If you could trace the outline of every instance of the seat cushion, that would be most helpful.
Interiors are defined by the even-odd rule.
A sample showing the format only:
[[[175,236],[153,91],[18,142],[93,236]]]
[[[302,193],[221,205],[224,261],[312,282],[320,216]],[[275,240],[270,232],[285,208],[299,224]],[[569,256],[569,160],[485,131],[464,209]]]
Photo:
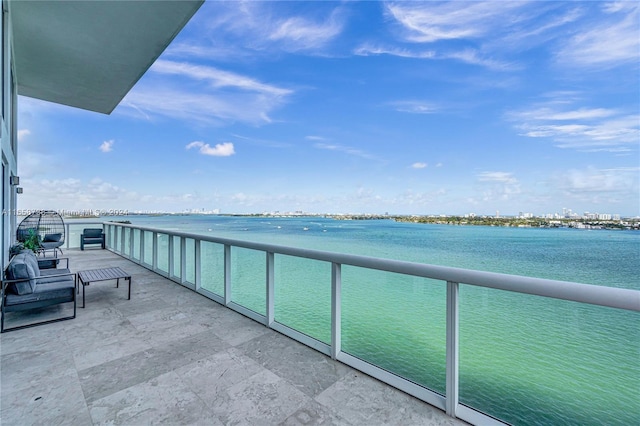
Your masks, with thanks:
[[[69,301],[73,301],[75,290],[75,285],[72,277],[68,277],[68,279],[56,283],[42,284],[38,284],[33,293],[24,295],[7,294],[5,301],[5,304],[8,306],[47,300],[65,298]]]
[[[62,236],[62,234],[60,233],[55,233],[51,234],[45,234],[44,239],[43,237],[43,242],[58,242],[61,240]]]
[[[70,281],[73,282],[74,280],[72,275],[54,276],[57,274],[47,274],[42,276],[37,279],[36,291],[40,285],[53,283]],[[58,274],[64,274],[63,269],[53,270],[51,271],[58,271]],[[67,273],[69,273],[68,271],[67,269]]]

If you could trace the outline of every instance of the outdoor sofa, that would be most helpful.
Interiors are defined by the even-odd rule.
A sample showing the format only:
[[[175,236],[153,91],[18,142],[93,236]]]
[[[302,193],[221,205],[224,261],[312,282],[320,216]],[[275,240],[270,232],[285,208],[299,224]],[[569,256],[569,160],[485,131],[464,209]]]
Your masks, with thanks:
[[[76,274],[69,271],[68,258],[46,259],[39,260],[31,250],[23,250],[12,258],[4,272],[2,282],[0,332],[2,333],[42,324],[76,318]],[[35,309],[69,302],[73,302],[73,315],[29,324],[11,328],[5,329],[5,313]],[[59,267],[63,261],[67,261],[63,267]]]

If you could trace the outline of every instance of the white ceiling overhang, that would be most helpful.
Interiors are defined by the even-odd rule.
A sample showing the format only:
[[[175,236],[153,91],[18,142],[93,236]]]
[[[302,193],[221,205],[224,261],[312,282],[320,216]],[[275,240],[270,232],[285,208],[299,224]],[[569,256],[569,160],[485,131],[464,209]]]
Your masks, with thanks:
[[[15,1],[9,1],[9,13],[12,25],[14,57],[18,94],[26,96],[107,114],[112,111],[176,36],[199,8],[205,0],[156,1],[116,1],[94,0],[72,1]]]

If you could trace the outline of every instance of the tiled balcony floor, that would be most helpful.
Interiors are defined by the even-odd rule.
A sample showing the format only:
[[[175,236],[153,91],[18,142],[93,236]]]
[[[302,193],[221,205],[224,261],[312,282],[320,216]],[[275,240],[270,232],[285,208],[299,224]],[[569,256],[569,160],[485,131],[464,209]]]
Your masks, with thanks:
[[[241,424],[268,425],[463,425],[439,410],[361,373],[156,274],[105,250],[66,250],[72,271],[117,266],[132,274],[132,297],[128,302],[126,284],[116,290],[114,281],[92,283],[86,290],[87,308],[82,310],[80,294],[76,319],[0,334],[0,424],[9,425],[172,424],[232,425]],[[38,315],[60,314],[59,308],[53,307]],[[22,318],[8,316],[9,328]]]

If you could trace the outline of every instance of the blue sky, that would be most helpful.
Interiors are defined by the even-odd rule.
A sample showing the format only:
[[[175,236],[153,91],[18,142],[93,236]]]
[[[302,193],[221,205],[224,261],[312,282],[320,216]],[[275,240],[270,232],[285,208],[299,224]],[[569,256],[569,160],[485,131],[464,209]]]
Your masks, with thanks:
[[[638,2],[315,2],[207,2],[110,116],[21,97],[19,101],[19,173],[24,191],[17,206],[22,209],[153,210],[218,209],[222,212],[303,211],[319,213],[482,214],[554,213],[568,207],[581,214],[585,211],[640,216],[640,7]]]

